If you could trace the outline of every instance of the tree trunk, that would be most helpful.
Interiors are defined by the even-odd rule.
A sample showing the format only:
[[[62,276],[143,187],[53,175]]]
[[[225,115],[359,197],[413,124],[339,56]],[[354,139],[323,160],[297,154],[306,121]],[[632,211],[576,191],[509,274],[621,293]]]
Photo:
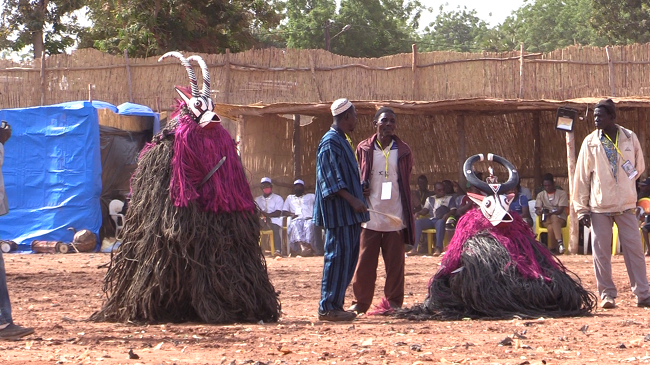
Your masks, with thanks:
[[[34,54],[34,60],[42,57],[44,50],[44,38],[43,29],[45,25],[45,15],[47,11],[49,0],[39,0],[34,9],[37,21],[40,25],[39,29],[32,29],[32,39]]]
[[[32,35],[33,46],[34,52],[34,59],[38,59],[41,58],[44,50],[44,45],[43,34],[42,30],[38,31],[34,31]]]

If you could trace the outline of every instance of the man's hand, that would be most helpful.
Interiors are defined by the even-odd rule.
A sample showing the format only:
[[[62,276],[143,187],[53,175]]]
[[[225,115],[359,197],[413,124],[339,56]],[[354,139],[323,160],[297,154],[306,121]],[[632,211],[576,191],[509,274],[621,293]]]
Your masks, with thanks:
[[[364,202],[359,199],[352,197],[349,202],[353,209],[356,213],[364,213],[368,211],[367,207],[364,203]]]
[[[370,196],[370,187],[364,187],[363,190],[363,194],[366,198]]]
[[[591,220],[589,215],[587,215],[580,218],[580,221],[585,227],[590,228],[591,226]]]
[[[541,216],[542,212],[542,208],[540,207],[535,207],[535,211],[536,215]]]

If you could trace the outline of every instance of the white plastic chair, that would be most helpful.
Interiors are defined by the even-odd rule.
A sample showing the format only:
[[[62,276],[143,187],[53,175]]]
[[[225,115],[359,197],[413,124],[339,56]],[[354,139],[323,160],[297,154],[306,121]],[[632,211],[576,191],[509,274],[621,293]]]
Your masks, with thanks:
[[[124,215],[120,213],[124,206],[124,202],[116,199],[110,202],[109,207],[109,213],[114,222],[116,226],[115,237],[119,237],[119,233],[122,229],[124,224]]]

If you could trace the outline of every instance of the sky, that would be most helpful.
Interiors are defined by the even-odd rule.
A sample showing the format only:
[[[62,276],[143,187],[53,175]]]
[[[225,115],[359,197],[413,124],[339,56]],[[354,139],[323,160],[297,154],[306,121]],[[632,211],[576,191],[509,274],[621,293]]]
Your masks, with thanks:
[[[445,11],[455,10],[457,6],[463,7],[466,6],[468,10],[475,9],[479,18],[485,21],[492,26],[502,23],[512,12],[524,4],[524,0],[497,0],[497,1],[483,0],[421,0],[422,4],[427,7],[433,8],[433,12],[423,14],[421,21],[421,27],[423,28],[434,21],[439,12],[439,7],[446,4]]]

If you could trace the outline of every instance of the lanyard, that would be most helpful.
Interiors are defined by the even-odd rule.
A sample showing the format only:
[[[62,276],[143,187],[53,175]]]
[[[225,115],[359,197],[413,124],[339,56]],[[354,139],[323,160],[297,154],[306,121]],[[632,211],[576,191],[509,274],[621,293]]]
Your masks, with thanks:
[[[355,151],[355,148],[351,139],[347,134],[348,133],[344,133],[347,141],[348,141],[349,144],[357,161],[358,163],[358,158]]]
[[[603,130],[603,133],[608,140],[613,144],[619,154],[623,157],[622,153],[618,147],[618,130],[616,136],[616,140],[615,142],[611,140],[611,139]]]
[[[392,140],[390,144],[388,147],[388,153],[386,153],[380,143],[379,139],[378,137],[376,141],[380,149],[386,160],[386,165],[385,176],[387,180],[388,178],[389,161],[390,151],[391,146],[392,148],[393,142]]]

